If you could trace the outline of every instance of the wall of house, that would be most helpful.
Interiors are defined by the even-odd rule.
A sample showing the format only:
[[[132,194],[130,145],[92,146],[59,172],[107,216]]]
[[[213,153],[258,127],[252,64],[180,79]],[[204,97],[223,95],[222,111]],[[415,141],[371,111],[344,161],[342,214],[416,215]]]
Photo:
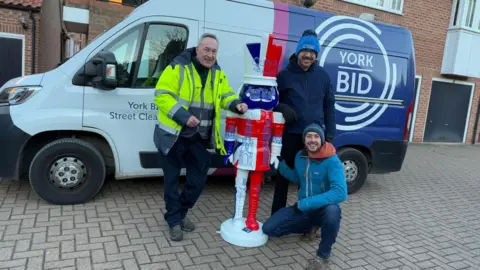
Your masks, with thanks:
[[[32,74],[32,25],[32,21],[30,18],[30,13],[27,11],[0,7],[0,32],[8,33],[13,34],[19,34],[24,36],[25,44],[24,74],[27,75]],[[36,45],[40,44],[39,43],[40,33],[40,13],[33,13],[36,23]],[[37,45],[35,51],[36,67],[34,73],[38,73],[38,68],[39,50]],[[20,22],[20,17],[24,17],[26,22],[28,26],[27,29],[23,28]]]
[[[128,15],[135,8],[115,3],[104,2],[100,1],[92,0],[65,0],[65,5],[73,7],[88,9],[90,10],[90,21],[87,40],[89,42],[95,38],[106,30],[112,27]]]
[[[375,14],[375,20],[378,21],[403,26],[411,30],[414,40],[416,63],[416,74],[422,76],[422,81],[416,117],[413,142],[422,142],[424,133],[432,83],[432,78],[448,78],[440,74],[446,37],[450,19],[452,6],[452,1],[448,0],[423,0],[419,1],[405,0],[403,11],[403,15],[398,15],[337,0],[320,0],[311,8],[342,15],[355,16],[365,12]],[[480,79],[473,79],[453,78],[457,80],[475,82],[475,87],[468,128],[466,143],[471,143],[473,136],[473,129],[476,117],[480,94]],[[296,5],[300,5],[298,0],[276,0],[279,2]]]

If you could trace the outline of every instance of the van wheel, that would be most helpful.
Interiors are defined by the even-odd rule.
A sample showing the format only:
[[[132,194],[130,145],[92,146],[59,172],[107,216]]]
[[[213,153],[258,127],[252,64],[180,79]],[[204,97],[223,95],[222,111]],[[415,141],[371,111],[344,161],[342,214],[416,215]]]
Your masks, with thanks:
[[[106,172],[106,168],[104,159],[100,152],[92,145],[82,140],[69,138],[67,139],[60,139],[52,142],[43,147],[35,156],[32,161],[29,172],[30,183],[33,189],[41,198],[50,203],[55,204],[74,204],[85,203],[96,195],[99,191],[104,183]]]
[[[352,148],[344,148],[339,150],[338,155],[343,164],[346,180],[347,182],[348,194],[352,194],[358,191],[364,184],[366,180],[368,173],[368,163],[366,158],[363,153],[356,149]]]

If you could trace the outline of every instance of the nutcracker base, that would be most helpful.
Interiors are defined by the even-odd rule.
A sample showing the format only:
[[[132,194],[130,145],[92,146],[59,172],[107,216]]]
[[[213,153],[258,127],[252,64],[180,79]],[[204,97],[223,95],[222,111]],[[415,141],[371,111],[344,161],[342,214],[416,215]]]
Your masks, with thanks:
[[[233,245],[243,247],[257,247],[262,246],[266,244],[268,240],[268,236],[264,234],[262,229],[263,223],[259,222],[260,230],[252,231],[245,227],[245,222],[246,218],[239,219],[234,221],[232,217],[221,224],[220,233],[222,238],[227,242]]]

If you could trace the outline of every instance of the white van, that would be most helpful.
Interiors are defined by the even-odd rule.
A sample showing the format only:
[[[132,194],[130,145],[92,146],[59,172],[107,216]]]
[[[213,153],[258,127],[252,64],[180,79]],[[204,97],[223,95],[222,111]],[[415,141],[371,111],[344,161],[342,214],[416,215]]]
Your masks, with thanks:
[[[352,20],[362,25],[362,20],[261,0],[197,0],[182,4],[168,0],[151,0],[137,8],[122,21],[95,39],[86,47],[57,68],[48,72],[12,79],[0,88],[0,178],[13,179],[28,178],[35,192],[46,201],[56,204],[73,204],[86,202],[98,193],[107,174],[113,174],[116,179],[123,179],[158,176],[163,174],[153,139],[154,126],[157,122],[157,109],[153,101],[155,85],[161,72],[172,59],[186,48],[195,46],[203,32],[215,33],[219,39],[218,65],[226,72],[233,89],[241,87],[243,76],[243,44],[251,42],[259,42],[265,34],[274,33],[276,42],[284,46],[284,67],[295,48],[296,43],[305,29],[316,29],[321,22],[333,17],[342,20]],[[208,174],[232,174],[231,168],[224,168],[221,156],[214,155],[212,167]],[[116,78],[110,78],[106,66],[116,63]],[[105,59],[100,51],[111,51],[117,59]],[[390,32],[400,29],[391,27]]]

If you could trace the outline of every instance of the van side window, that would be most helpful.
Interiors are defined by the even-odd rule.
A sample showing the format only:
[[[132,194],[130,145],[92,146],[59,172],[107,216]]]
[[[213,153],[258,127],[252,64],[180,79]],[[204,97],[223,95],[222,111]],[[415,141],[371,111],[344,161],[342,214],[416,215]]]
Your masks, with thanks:
[[[138,73],[134,82],[134,88],[154,88],[162,72],[174,58],[183,52],[186,48],[188,37],[188,31],[186,27],[177,25],[165,24],[150,24],[148,27],[138,69]]]
[[[137,60],[139,51],[142,32],[144,26],[141,25],[134,28],[130,31],[119,38],[102,50],[111,51],[115,56],[117,63],[117,73],[118,87],[123,87],[127,88],[131,87],[133,79],[133,73],[135,65],[135,61]]]

